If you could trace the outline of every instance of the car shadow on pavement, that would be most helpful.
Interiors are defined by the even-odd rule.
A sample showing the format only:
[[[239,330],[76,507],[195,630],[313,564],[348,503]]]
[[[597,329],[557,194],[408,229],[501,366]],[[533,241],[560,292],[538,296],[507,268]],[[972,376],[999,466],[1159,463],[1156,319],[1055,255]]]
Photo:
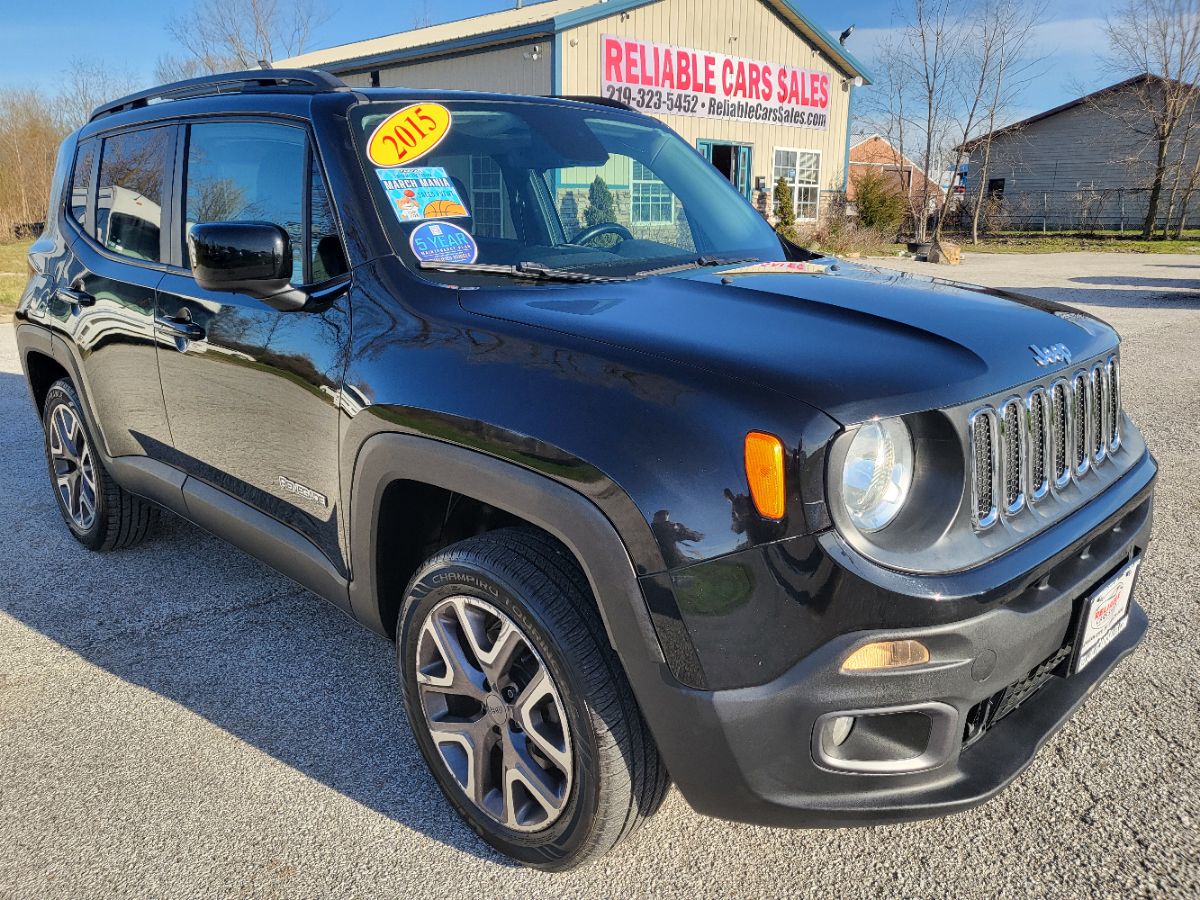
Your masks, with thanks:
[[[1155,288],[1200,291],[1200,279],[1193,279],[1185,277],[1152,277],[1122,274],[1118,275],[1076,276],[1069,280],[1074,283],[1115,288],[1134,288],[1150,290]]]
[[[1111,309],[1158,308],[1169,310],[1200,310],[1200,282],[1196,286],[1195,290],[1179,289],[1188,286],[1188,281],[1177,279],[1162,279],[1163,283],[1177,290],[1150,292],[1154,288],[1128,289],[1116,282],[1106,289],[1104,280],[1097,280],[1097,287],[1084,288],[1013,286],[997,288],[1003,291],[1046,299],[1069,305],[1084,307],[1093,306]]]
[[[7,537],[0,575],[0,610],[115,677],[174,702],[286,765],[404,826],[471,855],[503,865],[514,865],[489,849],[454,813],[425,766],[403,711],[391,643],[352,621],[348,616],[215,537],[170,514],[164,514],[158,533],[142,547],[106,554],[91,554],[71,539],[55,505],[42,456],[40,431],[22,378],[0,372],[0,451],[6,454],[11,500],[0,504],[0,528]],[[160,763],[187,777],[187,760],[167,759]],[[130,719],[134,727],[145,722],[145,712]],[[305,793],[296,802],[312,802],[313,793]]]

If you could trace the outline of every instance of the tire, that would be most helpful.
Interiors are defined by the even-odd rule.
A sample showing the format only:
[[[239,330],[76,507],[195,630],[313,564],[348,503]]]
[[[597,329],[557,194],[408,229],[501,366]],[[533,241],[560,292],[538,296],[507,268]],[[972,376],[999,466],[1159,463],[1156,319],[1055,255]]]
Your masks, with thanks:
[[[599,617],[586,579],[571,554],[546,534],[530,528],[505,528],[463,541],[439,552],[422,566],[411,581],[399,614],[396,648],[405,704],[415,738],[440,788],[466,823],[494,849],[528,866],[553,872],[574,868],[597,859],[630,834],[661,805],[668,783],[666,772]]]
[[[49,388],[43,408],[45,448],[51,484],[62,516],[73,536],[88,549],[101,552],[133,546],[141,542],[152,532],[159,520],[159,508],[125,491],[111,479],[96,450],[96,443],[86,423],[76,391],[68,379],[60,379]]]

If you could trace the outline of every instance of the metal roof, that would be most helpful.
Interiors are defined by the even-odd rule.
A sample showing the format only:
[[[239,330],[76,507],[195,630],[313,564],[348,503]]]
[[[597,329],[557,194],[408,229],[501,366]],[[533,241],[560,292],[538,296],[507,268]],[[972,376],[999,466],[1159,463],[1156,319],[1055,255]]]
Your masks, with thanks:
[[[299,68],[323,68],[338,72],[417,60],[526,39],[544,37],[661,0],[549,0],[516,8],[303,53],[274,63],[280,67]],[[807,16],[796,3],[789,0],[761,0],[774,9],[800,33],[820,49],[848,74],[861,76],[868,84],[871,80],[868,70],[841,45]]]

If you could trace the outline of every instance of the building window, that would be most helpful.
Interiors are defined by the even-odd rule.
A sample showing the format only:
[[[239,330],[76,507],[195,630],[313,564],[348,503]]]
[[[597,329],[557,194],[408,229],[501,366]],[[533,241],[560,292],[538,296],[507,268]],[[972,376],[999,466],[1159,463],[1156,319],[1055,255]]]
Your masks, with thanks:
[[[992,200],[999,200],[1003,199],[1005,188],[1005,178],[989,178],[987,185],[987,196]]]
[[[471,156],[471,210],[474,221],[474,232],[477,237],[499,238],[503,236],[502,192],[502,176],[500,168],[491,156]]]
[[[671,224],[674,219],[674,197],[670,190],[652,171],[636,160],[632,160],[631,184],[632,224],[640,225]]]
[[[776,148],[774,159],[774,184],[781,178],[785,179],[792,191],[796,218],[800,220],[816,220],[818,216],[820,189],[820,170],[821,156],[819,151],[801,150],[785,148]]]

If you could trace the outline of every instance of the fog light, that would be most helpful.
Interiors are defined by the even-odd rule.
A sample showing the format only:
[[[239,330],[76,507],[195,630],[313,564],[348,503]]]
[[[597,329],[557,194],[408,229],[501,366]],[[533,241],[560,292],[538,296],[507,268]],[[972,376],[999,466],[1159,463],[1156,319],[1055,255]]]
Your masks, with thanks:
[[[854,651],[843,663],[841,667],[843,672],[900,668],[924,664],[928,662],[930,658],[928,649],[917,640],[900,640],[875,642],[863,646]]]
[[[849,716],[839,716],[829,721],[827,727],[830,740],[834,746],[840,746],[848,739],[856,721],[855,717]]]

